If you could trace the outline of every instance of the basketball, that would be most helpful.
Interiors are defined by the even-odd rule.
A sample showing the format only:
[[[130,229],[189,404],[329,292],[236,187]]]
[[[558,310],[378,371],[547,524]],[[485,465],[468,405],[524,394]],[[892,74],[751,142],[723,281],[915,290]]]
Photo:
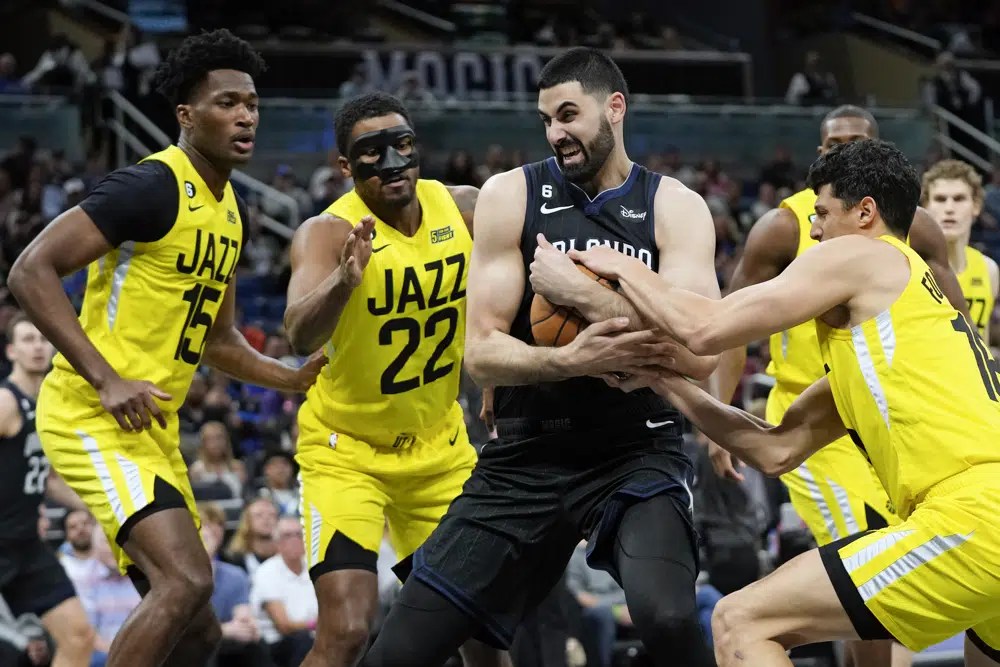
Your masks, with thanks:
[[[532,334],[536,345],[558,347],[571,343],[575,338],[589,323],[575,309],[553,304],[541,295],[535,294],[531,303],[530,316]],[[608,280],[595,274],[582,264],[576,264],[577,268],[586,275],[608,289],[615,290],[615,286]]]

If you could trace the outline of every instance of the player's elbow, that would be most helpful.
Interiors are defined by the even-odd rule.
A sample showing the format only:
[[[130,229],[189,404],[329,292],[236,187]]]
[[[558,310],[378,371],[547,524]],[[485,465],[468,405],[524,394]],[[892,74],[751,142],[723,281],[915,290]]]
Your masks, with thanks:
[[[682,334],[682,341],[691,352],[700,357],[706,357],[714,359],[705,377],[697,379],[706,379],[714,370],[718,363],[718,357],[724,350],[720,345],[719,337],[710,322],[694,325]]]
[[[469,375],[478,386],[483,387],[490,386],[492,383],[489,376],[489,371],[487,367],[486,350],[488,343],[470,329],[467,333],[464,360],[465,368]]]
[[[31,286],[37,284],[37,276],[40,268],[41,262],[37,252],[36,253],[30,245],[17,259],[9,271],[7,285],[10,291],[19,302],[23,303],[31,297],[28,293]]]

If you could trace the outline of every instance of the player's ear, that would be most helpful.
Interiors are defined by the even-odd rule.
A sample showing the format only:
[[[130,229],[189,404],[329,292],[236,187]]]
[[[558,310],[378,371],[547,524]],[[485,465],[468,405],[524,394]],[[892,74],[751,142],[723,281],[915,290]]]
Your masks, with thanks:
[[[176,108],[176,116],[179,124],[182,129],[189,129],[193,126],[192,113],[192,107],[187,104],[179,104]]]
[[[338,156],[338,164],[341,168],[342,174],[345,178],[353,178],[351,168],[349,162],[346,158],[342,156]]]
[[[619,92],[614,92],[608,97],[607,106],[608,119],[612,124],[621,122],[624,118],[626,110],[626,102],[623,94]]]
[[[874,223],[878,210],[877,204],[872,197],[866,196],[858,203],[859,219],[861,227],[868,228]]]

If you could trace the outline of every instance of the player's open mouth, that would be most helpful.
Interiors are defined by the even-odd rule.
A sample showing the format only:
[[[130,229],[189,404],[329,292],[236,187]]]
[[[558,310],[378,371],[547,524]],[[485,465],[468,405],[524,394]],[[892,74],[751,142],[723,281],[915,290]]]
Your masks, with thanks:
[[[558,149],[558,154],[561,160],[564,165],[578,162],[583,160],[583,152],[581,147],[577,145],[571,145],[573,146],[562,147]]]
[[[254,137],[251,133],[246,135],[239,135],[233,139],[233,144],[240,153],[248,153],[252,151],[254,146]]]

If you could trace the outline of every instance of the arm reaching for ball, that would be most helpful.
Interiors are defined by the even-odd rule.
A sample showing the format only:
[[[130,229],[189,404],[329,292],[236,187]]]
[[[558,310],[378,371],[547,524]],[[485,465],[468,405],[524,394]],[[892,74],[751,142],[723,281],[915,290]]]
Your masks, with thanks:
[[[527,194],[523,170],[517,169],[493,176],[482,188],[475,211],[476,241],[473,248],[468,281],[466,363],[469,373],[480,386],[511,386],[563,380],[573,377],[613,371],[629,371],[661,363],[664,357],[646,345],[656,338],[651,331],[627,331],[630,322],[624,318],[607,320],[591,325],[567,346],[558,348],[531,346],[509,334],[524,292],[526,276],[520,246]]]
[[[779,425],[773,425],[735,407],[723,403],[689,381],[672,373],[667,375],[638,377],[622,382],[612,376],[604,376],[608,384],[627,390],[648,386],[665,398],[710,439],[740,459],[769,476],[776,477],[794,469],[819,449],[845,435],[847,431],[837,411],[828,377],[825,376],[806,389],[791,405]]]

